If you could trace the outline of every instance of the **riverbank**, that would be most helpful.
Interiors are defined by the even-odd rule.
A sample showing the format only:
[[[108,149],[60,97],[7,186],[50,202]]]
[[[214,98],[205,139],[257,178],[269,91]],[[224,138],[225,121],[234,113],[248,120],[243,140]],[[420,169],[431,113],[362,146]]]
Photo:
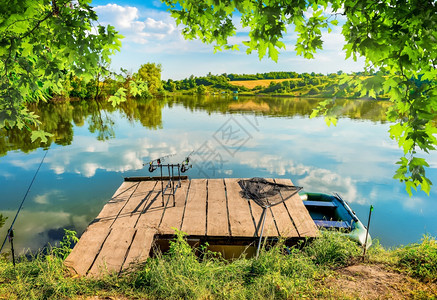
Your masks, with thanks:
[[[217,95],[230,94],[234,96],[240,95],[253,96],[274,96],[297,97],[330,98],[359,99],[367,99],[388,100],[389,96],[381,91],[377,93],[363,93],[352,84],[345,83],[347,78],[352,79],[352,75],[339,76],[336,74],[325,75],[319,74],[285,74],[257,74],[260,76],[251,76],[238,79],[238,75],[233,74],[218,76],[194,77],[180,81],[163,82],[163,86],[166,92],[175,93],[180,93],[190,95]],[[362,76],[359,77],[364,82],[374,79],[375,75]]]
[[[394,249],[385,249],[376,242],[368,251],[365,262],[361,261],[361,249],[353,242],[333,232],[325,232],[322,237],[309,244],[300,247],[288,248],[281,243],[261,252],[259,259],[241,257],[230,262],[222,259],[215,253],[208,251],[206,245],[194,250],[186,242],[180,233],[172,243],[168,253],[160,254],[124,274],[115,274],[98,279],[71,276],[63,264],[63,260],[69,251],[69,244],[65,239],[61,247],[51,249],[48,254],[38,254],[29,259],[21,258],[15,269],[5,258],[0,261],[0,299],[44,299],[48,298],[105,299],[179,299],[265,299],[314,298],[358,298],[362,299],[391,298],[410,298],[431,299],[437,295],[437,241],[431,237],[424,237],[420,243]]]

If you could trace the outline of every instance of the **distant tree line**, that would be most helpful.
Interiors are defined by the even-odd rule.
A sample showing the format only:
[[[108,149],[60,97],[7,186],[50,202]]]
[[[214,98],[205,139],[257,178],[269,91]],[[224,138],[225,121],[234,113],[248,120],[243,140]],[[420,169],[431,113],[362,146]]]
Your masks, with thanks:
[[[251,74],[228,74],[214,75],[210,72],[205,76],[198,77],[193,75],[181,80],[161,80],[162,65],[154,63],[147,63],[142,65],[136,73],[130,74],[122,68],[122,74],[112,73],[86,81],[75,75],[70,75],[64,80],[62,92],[52,96],[61,98],[78,99],[108,99],[115,104],[122,102],[127,98],[150,98],[167,93],[198,94],[202,95],[206,94],[227,93],[236,91],[254,94],[280,94],[296,96],[345,97],[352,98],[362,97],[359,92],[354,90],[350,85],[340,83],[341,76],[349,76],[341,71],[325,75],[320,73],[308,73],[286,72],[282,71]],[[255,81],[258,80],[272,80],[268,86],[260,85],[249,88],[243,85],[234,85],[233,81]],[[367,75],[361,73],[355,73],[352,75],[367,77],[377,74]],[[382,96],[381,92],[378,97]]]
[[[163,82],[163,90],[170,92],[180,92],[184,94],[208,94],[232,91],[247,92],[253,94],[278,94],[294,96],[310,96],[329,97],[352,98],[361,98],[370,96],[368,95],[361,95],[360,91],[347,84],[340,83],[342,78],[349,76],[362,76],[363,79],[375,76],[385,76],[380,72],[372,74],[367,74],[360,72],[349,75],[339,71],[338,72],[325,75],[320,73],[274,72],[251,74],[229,74],[213,75],[209,73],[205,76],[201,77],[191,76],[182,80],[175,80],[169,79]],[[256,82],[258,80],[272,80],[268,86],[260,84],[250,88],[243,85],[232,83],[238,81]],[[380,98],[385,98],[382,92],[377,95]]]
[[[248,89],[243,87],[237,87],[231,84],[230,81],[231,80],[226,74],[218,75],[213,75],[209,72],[208,75],[203,77],[196,77],[192,75],[188,78],[181,80],[175,80],[169,79],[163,83],[164,90],[171,92],[182,91],[186,91],[192,94],[205,94],[211,92],[211,93],[223,91],[228,91],[241,90],[248,91]]]

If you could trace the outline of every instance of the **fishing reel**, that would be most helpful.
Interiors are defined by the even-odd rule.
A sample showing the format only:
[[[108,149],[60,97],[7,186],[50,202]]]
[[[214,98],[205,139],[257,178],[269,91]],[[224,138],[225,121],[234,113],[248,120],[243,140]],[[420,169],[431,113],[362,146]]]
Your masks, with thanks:
[[[188,157],[181,163],[180,171],[183,173],[184,173],[191,168],[192,168],[192,165],[189,165],[190,160],[188,155]]]
[[[174,154],[168,154],[170,155],[163,156],[159,158],[152,160],[148,163],[149,165],[148,169],[150,173],[151,172],[155,171],[158,167],[160,167],[162,163],[165,159],[166,158],[176,155]],[[144,163],[143,166],[147,165],[147,163]],[[156,164],[153,163],[156,162]]]
[[[189,164],[190,160],[190,156],[193,154],[194,150],[186,157],[187,158],[183,161],[182,161],[180,169],[181,172],[184,173],[191,168],[192,168],[192,165]]]
[[[160,167],[161,163],[161,159],[157,159],[156,162],[157,162],[157,166],[155,165],[153,165],[153,163],[155,161],[150,161],[149,164],[149,169],[148,167],[149,172],[152,172],[156,170],[159,165]]]

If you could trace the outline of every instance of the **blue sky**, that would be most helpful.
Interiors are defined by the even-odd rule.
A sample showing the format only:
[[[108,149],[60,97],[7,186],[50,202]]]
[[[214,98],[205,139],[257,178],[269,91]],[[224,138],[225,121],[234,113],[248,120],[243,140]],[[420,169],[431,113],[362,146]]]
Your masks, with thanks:
[[[125,37],[122,41],[122,50],[113,57],[112,65],[113,71],[119,71],[121,66],[132,73],[136,72],[141,64],[149,62],[160,63],[162,67],[162,79],[183,79],[191,75],[204,76],[209,72],[213,74],[232,73],[244,73],[248,74],[275,71],[288,71],[326,73],[336,72],[342,70],[346,72],[362,70],[364,65],[362,58],[355,62],[351,59],[345,60],[345,54],[342,49],[344,42],[340,27],[335,28],[331,33],[324,35],[324,50],[315,55],[315,59],[308,60],[296,55],[294,48],[296,33],[290,28],[283,41],[286,45],[286,50],[282,50],[277,63],[266,58],[259,60],[257,53],[247,55],[242,45],[239,51],[226,51],[213,53],[213,46],[204,44],[197,40],[185,40],[180,33],[183,26],[177,26],[174,20],[166,10],[166,6],[157,0],[148,1],[96,0],[91,3],[99,17],[100,24],[104,25],[111,24]],[[237,36],[230,39],[231,43],[241,44],[242,41],[247,40],[247,29],[242,27],[237,24]]]

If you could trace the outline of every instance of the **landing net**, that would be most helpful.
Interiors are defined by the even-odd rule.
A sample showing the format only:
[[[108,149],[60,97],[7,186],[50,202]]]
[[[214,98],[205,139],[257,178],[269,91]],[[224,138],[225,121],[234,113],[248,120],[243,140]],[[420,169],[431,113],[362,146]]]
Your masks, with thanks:
[[[291,185],[281,184],[270,181],[263,178],[256,177],[254,178],[241,180],[238,182],[242,190],[241,192],[244,197],[252,200],[257,203],[260,207],[267,208],[279,204],[287,200],[300,191],[302,187]]]

